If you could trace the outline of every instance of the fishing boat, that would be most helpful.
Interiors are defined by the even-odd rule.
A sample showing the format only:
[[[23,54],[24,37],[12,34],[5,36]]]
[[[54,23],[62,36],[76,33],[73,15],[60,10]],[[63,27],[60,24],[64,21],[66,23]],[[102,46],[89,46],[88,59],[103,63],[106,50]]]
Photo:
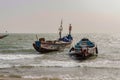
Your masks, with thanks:
[[[0,33],[2,34],[0,34],[0,39],[2,39],[8,36],[7,30],[5,34]]]
[[[0,34],[0,39],[2,39],[8,36],[7,30],[5,34],[0,33],[2,34]]]
[[[34,47],[36,51],[43,53],[45,53],[55,51],[63,50],[65,47],[67,45],[62,42],[56,40],[52,41],[45,41],[45,38],[40,38],[39,41],[35,41],[35,43],[33,43],[33,47]]]
[[[8,34],[3,34],[5,35],[0,35],[0,39],[4,38],[8,36]]]
[[[72,57],[76,59],[86,59],[92,56],[96,56],[98,54],[98,50],[96,44],[95,43],[90,41],[89,39],[85,38],[82,39],[73,47],[69,50],[69,55]]]
[[[45,53],[55,51],[59,51],[63,50],[67,47],[71,45],[73,39],[71,35],[71,29],[72,27],[70,23],[69,28],[69,34],[67,36],[63,36],[62,38],[61,34],[63,29],[62,26],[62,20],[61,23],[59,30],[59,37],[60,35],[59,39],[53,40],[47,40],[46,42],[45,38],[41,38],[33,43],[33,47],[34,47],[36,51],[43,53]]]

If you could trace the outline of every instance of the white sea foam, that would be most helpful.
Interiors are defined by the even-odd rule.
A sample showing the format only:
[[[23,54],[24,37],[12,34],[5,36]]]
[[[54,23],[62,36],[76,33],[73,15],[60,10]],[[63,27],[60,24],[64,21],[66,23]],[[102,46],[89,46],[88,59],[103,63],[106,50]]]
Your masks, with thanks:
[[[43,60],[39,63],[41,64],[31,64],[29,65],[34,66],[47,67],[74,67],[78,64],[77,63],[70,61],[57,61],[47,60]]]
[[[38,64],[29,64],[29,66],[40,67],[90,67],[103,68],[120,68],[120,64],[119,66],[120,62],[120,61],[108,61],[110,60],[102,61],[88,62],[81,62],[67,61],[55,61],[47,60],[43,60]]]
[[[32,58],[43,56],[41,55],[36,55],[34,54],[35,55],[31,54],[27,55],[22,54],[24,55],[20,54],[15,54],[17,55],[13,54],[15,55],[9,54],[0,54],[0,60],[13,60],[20,59],[24,59],[29,58],[27,59]]]
[[[44,76],[46,75],[37,76],[29,75],[27,76],[23,76],[23,78],[27,78],[34,79],[45,78],[49,78],[47,79],[52,78],[54,77],[50,75]]]
[[[107,76],[103,76],[103,75],[91,77],[87,77],[87,75],[85,76],[78,76],[67,74],[63,74],[65,75],[60,75],[53,77],[55,76],[50,75],[46,75],[36,76],[30,75],[26,76],[22,76],[22,78],[29,79],[40,79],[44,78],[48,80],[54,78],[52,79],[56,78],[64,80],[99,80],[97,79],[101,80],[120,80],[120,78],[112,76],[111,77]],[[111,79],[111,78],[112,78],[113,79]]]
[[[19,64],[13,65],[15,64],[11,65],[13,64],[8,64],[0,63],[0,68],[9,68],[14,66],[15,67],[26,66],[41,67],[69,67],[67,68],[74,67],[84,67],[99,68],[120,68],[120,64],[119,66],[120,62],[120,61],[108,61],[110,60],[102,61],[88,62],[81,62],[77,63],[79,62],[69,61],[53,61],[47,60],[43,60],[39,63],[35,63],[31,64],[32,63],[25,64],[21,64],[17,65]]]
[[[93,62],[81,63],[81,65],[89,67],[93,67],[104,68],[120,68],[120,67],[119,63],[120,65],[120,61],[115,61],[106,60],[102,61],[99,61]]]
[[[41,76],[35,76],[30,75],[26,76],[23,76],[23,78],[25,78],[36,79],[41,78]]]
[[[13,66],[9,64],[6,64],[0,63],[0,68],[9,68]]]

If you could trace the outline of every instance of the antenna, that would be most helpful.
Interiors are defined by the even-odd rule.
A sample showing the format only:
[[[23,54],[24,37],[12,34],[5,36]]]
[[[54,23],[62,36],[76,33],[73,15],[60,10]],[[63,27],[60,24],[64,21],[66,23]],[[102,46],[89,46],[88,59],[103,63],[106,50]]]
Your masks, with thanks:
[[[61,18],[61,24],[59,28],[59,33],[61,39],[62,30],[63,30],[62,24],[63,24],[62,19]]]
[[[38,41],[38,37],[36,33],[36,38]]]

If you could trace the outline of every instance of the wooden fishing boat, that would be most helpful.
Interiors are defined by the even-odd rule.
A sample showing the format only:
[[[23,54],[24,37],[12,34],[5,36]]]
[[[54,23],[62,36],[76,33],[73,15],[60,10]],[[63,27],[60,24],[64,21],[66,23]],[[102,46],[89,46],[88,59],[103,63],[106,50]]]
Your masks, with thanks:
[[[96,44],[95,43],[90,41],[89,39],[85,38],[84,38],[80,40],[75,46],[70,49],[69,54],[72,58],[79,59],[86,59],[92,56],[96,56],[98,54],[98,50]]]
[[[53,40],[55,41],[45,41],[45,39],[44,38],[40,38],[39,41],[35,41],[35,43],[33,43],[33,45],[36,50],[37,51],[43,53],[55,51],[64,50],[64,49],[66,45],[65,43],[59,41]]]
[[[63,50],[67,47],[71,45],[73,39],[71,35],[71,28],[72,28],[70,23],[69,30],[69,34],[67,36],[61,37],[61,33],[63,28],[62,27],[62,20],[61,22],[61,26],[60,24],[59,32],[60,38],[56,40],[52,40],[51,42],[51,40],[47,41],[45,41],[45,38],[41,38],[33,43],[33,47],[34,47],[36,51],[43,53],[45,53],[55,51],[59,51]]]
[[[45,42],[45,38],[40,38],[39,41],[35,41],[35,43],[33,43],[33,47],[34,47],[36,51],[44,53],[48,52],[57,51],[63,50],[67,47],[71,45],[72,41],[71,39],[69,40],[68,38],[66,39],[70,41],[65,41],[67,42],[60,40],[46,41]]]

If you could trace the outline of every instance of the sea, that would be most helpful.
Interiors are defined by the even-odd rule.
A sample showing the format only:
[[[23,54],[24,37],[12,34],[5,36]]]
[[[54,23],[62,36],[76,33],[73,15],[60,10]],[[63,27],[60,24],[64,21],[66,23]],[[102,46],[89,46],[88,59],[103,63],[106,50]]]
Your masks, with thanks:
[[[50,80],[50,78],[56,78],[55,80],[102,80],[120,80],[120,33],[74,33],[72,34],[73,38],[74,39],[72,44],[71,47],[73,46],[79,41],[83,38],[87,38],[92,41],[97,45],[98,49],[98,55],[97,57],[93,57],[85,60],[77,60],[70,57],[68,53],[70,49],[71,48],[66,48],[62,51],[57,51],[44,54],[42,54],[38,52],[34,49],[32,44],[37,40],[37,37],[39,38],[43,37],[47,40],[55,40],[59,38],[58,34],[56,33],[38,33],[38,34],[33,33],[29,34],[19,33],[12,33],[8,36],[2,39],[0,39],[0,77],[15,77],[23,79],[29,79],[48,78],[48,80]],[[67,34],[62,34],[63,36]]]

